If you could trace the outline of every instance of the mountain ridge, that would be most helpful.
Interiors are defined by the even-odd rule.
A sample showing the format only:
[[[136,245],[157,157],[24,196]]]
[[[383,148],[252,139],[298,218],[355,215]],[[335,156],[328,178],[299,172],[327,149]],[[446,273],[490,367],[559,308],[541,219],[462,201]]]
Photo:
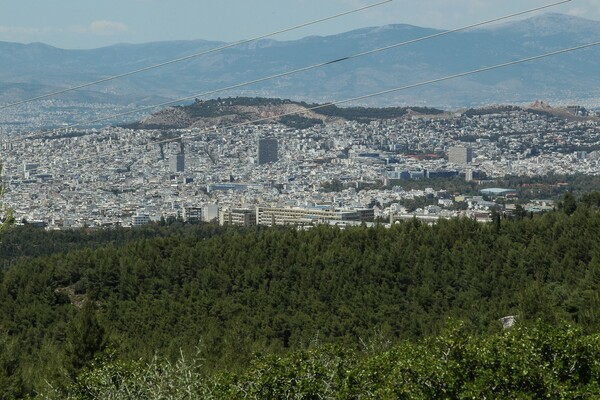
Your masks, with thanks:
[[[558,14],[545,14],[529,19],[465,31],[351,60],[223,93],[219,96],[254,96],[304,99],[313,102],[338,101],[545,53],[551,51],[600,40],[600,22]],[[443,31],[405,24],[363,28],[330,36],[312,36],[290,41],[264,40],[246,44],[87,89],[104,102],[129,103],[138,98],[154,98],[177,99],[337,59]],[[587,105],[600,104],[600,75],[597,71],[600,55],[596,47],[561,56],[415,89],[407,90],[361,103],[361,105],[410,105],[440,107],[465,107],[499,103],[528,103],[541,98],[553,103],[570,100]],[[0,91],[0,103],[7,103],[123,73],[209,50],[225,43],[200,40],[157,42],[142,44],[121,44],[89,50],[65,50],[42,44],[0,43],[0,85],[36,83],[37,89],[28,86],[17,92]],[[63,97],[77,101],[79,93],[73,92]]]

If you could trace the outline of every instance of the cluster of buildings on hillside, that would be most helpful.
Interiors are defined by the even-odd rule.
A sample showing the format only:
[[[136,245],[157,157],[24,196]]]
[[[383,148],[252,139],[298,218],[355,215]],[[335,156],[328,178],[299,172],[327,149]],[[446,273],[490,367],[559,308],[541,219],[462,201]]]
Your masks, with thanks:
[[[379,121],[366,124],[353,122],[318,125],[309,129],[297,130],[276,124],[243,126],[231,129],[215,128],[210,131],[191,129],[173,131],[112,128],[70,133],[57,138],[41,137],[24,140],[5,135],[2,144],[4,203],[13,210],[17,220],[37,221],[52,228],[119,225],[130,226],[170,217],[191,220],[220,220],[223,224],[234,223],[275,225],[285,223],[303,224],[326,223],[345,224],[362,223],[376,219],[395,220],[417,216],[426,220],[462,215],[483,220],[495,204],[486,197],[464,198],[455,193],[402,190],[402,180],[459,177],[467,180],[492,179],[508,175],[583,174],[600,175],[600,123],[594,120],[564,120],[544,114],[516,111],[470,116],[460,114]],[[399,202],[426,197],[427,205],[409,213]],[[340,186],[325,192],[323,187],[334,182]],[[510,191],[487,195],[512,196]]]

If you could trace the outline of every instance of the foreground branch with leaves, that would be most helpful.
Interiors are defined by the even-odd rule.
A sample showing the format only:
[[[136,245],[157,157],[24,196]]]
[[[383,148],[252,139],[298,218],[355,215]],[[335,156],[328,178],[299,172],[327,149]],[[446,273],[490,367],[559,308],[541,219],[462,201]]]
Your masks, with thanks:
[[[359,352],[340,346],[323,346],[295,352],[283,357],[272,355],[254,359],[248,368],[238,373],[203,374],[199,359],[188,360],[182,356],[174,363],[156,358],[150,363],[102,361],[92,365],[78,376],[76,382],[65,390],[50,390],[41,398],[82,400],[93,399],[226,399],[379,399],[538,398],[567,399],[599,398],[600,394],[600,335],[585,335],[578,329],[567,325],[555,327],[537,323],[518,327],[493,335],[472,336],[459,324],[452,325],[438,336],[416,342],[403,342],[387,350],[370,353]]]

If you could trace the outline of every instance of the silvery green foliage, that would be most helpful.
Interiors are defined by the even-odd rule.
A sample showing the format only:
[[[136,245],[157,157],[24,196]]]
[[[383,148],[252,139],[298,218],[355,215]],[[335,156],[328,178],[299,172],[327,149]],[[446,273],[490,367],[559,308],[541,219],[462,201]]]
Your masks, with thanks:
[[[189,361],[182,356],[174,363],[155,357],[150,363],[117,361],[111,362],[96,362],[78,376],[75,383],[66,389],[59,389],[51,386],[46,394],[40,397],[47,400],[60,399],[82,400],[87,399],[113,399],[118,400],[157,399],[165,399],[182,400],[203,398],[208,399],[214,398],[208,389],[206,377],[199,372],[199,364],[193,360]]]
[[[385,351],[372,354],[354,351],[342,346],[326,345],[290,353],[284,356],[272,355],[257,358],[241,373],[222,372],[211,375],[201,373],[200,364],[181,357],[175,364],[156,358],[149,364],[113,362],[98,365],[80,374],[73,386],[65,391],[54,390],[43,399],[273,399],[379,399],[537,398],[570,399],[600,398],[600,335],[585,335],[577,328],[568,325],[556,327],[539,323],[529,326],[520,326],[492,335],[472,336],[462,323],[447,328],[441,335],[417,342],[403,342]]]

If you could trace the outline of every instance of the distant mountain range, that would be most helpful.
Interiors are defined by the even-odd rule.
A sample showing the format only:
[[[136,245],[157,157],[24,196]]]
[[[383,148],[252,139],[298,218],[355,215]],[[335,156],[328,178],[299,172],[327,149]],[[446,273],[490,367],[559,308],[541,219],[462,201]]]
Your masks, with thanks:
[[[347,99],[510,61],[600,40],[600,22],[558,14],[546,14],[532,18],[454,34],[356,59],[331,64],[325,67],[219,94],[210,97],[249,96],[291,98],[313,102],[324,102]],[[148,104],[184,97],[291,70],[344,57],[441,31],[407,25],[389,25],[380,27],[360,29],[332,36],[315,36],[293,41],[262,40],[68,94],[61,97],[79,101]],[[526,103],[541,99],[554,103],[574,103],[600,108],[600,46],[546,59],[400,92],[363,101],[364,105],[428,106],[446,108],[505,103]],[[224,44],[198,40],[163,42],[134,45],[124,44],[90,50],[65,50],[38,43],[28,45],[0,42],[0,103],[15,101],[207,50]]]

